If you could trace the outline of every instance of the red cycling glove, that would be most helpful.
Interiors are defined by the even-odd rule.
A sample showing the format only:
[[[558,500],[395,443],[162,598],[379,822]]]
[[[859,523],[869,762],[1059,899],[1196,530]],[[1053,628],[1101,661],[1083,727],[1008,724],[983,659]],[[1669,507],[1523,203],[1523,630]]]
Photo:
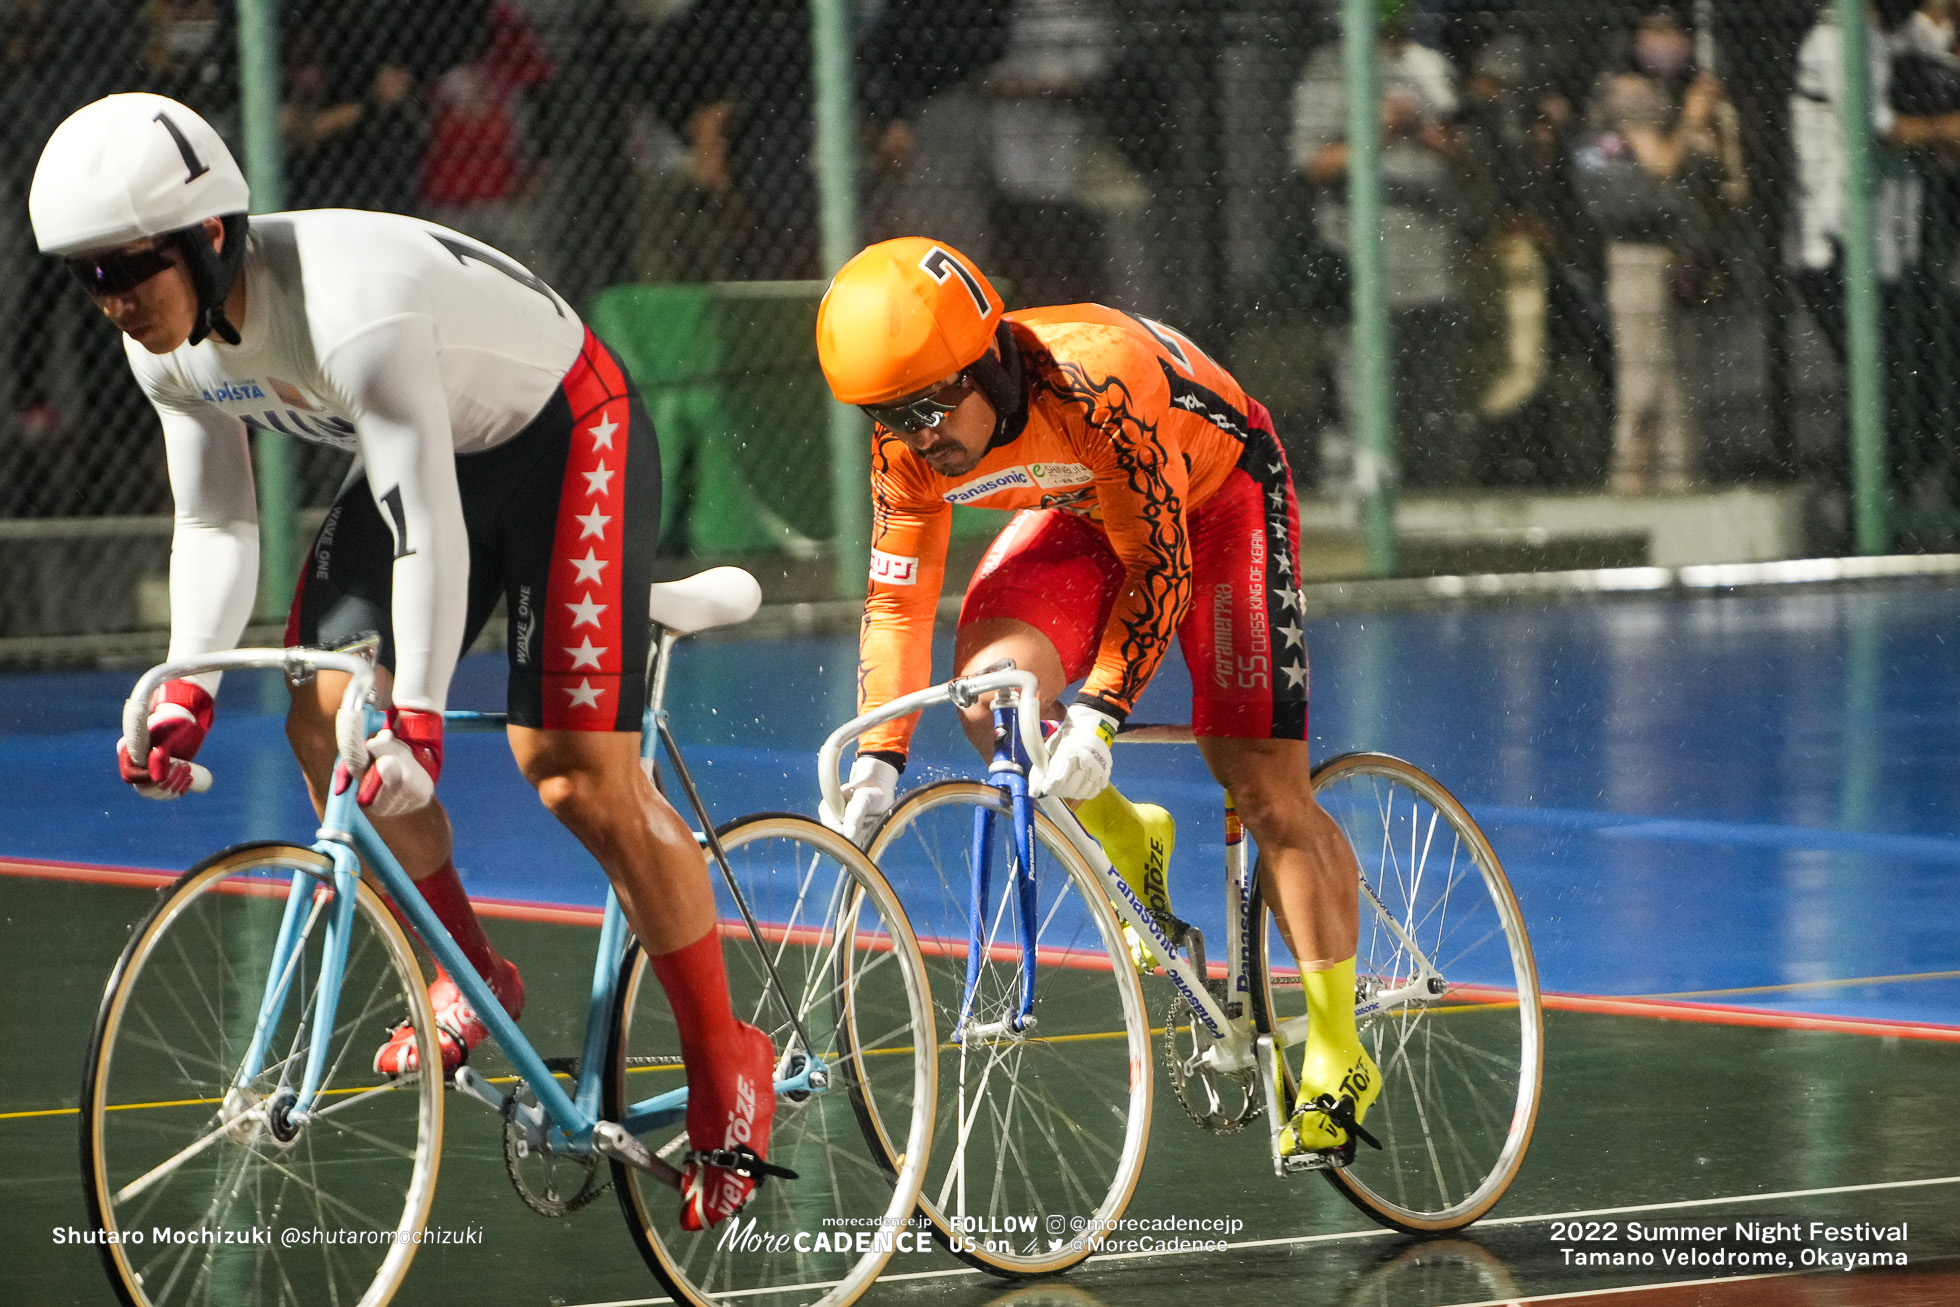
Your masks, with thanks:
[[[160,799],[180,797],[190,789],[193,777],[189,763],[202,744],[213,722],[214,706],[212,696],[193,680],[171,680],[161,685],[152,697],[148,722],[149,756],[143,763],[131,758],[118,742],[117,753],[121,777],[145,797]]]

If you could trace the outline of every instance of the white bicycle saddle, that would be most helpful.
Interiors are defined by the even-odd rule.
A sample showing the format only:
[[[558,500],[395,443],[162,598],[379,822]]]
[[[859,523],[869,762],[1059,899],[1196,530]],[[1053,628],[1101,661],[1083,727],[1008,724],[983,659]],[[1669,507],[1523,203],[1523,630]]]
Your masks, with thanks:
[[[650,619],[679,636],[743,622],[754,615],[761,603],[761,589],[754,577],[741,568],[722,565],[678,581],[650,585]]]

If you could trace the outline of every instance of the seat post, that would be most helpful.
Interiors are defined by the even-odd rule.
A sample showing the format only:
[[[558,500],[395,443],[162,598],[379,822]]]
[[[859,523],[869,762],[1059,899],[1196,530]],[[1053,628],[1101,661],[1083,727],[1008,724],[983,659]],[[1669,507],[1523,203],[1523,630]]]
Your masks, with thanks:
[[[647,693],[641,732],[640,749],[643,768],[658,787],[656,756],[658,737],[656,726],[663,708],[671,650],[681,637],[656,621],[650,625],[655,639],[650,642],[649,663],[646,675]]]

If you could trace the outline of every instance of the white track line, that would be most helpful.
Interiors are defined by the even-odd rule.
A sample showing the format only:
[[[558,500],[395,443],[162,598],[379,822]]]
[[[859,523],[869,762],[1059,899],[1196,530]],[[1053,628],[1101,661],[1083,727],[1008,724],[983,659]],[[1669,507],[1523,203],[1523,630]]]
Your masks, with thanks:
[[[1601,1289],[1591,1289],[1536,1296],[1515,1296],[1454,1304],[1448,1307],[1519,1307],[1523,1304],[1542,1303],[1598,1297],[1605,1294],[1622,1294],[1664,1289],[1673,1289],[1789,1277],[1801,1274],[1816,1275],[1817,1271],[1789,1271],[1755,1275],[1740,1275],[1632,1285]]]
[[[1700,1207],[1721,1206],[1934,1186],[1960,1184],[1960,1175],[1657,1203],[1485,1219],[1476,1222],[1470,1229],[1523,1225],[1555,1221]],[[1384,1238],[1399,1233],[1388,1228],[1235,1242],[1228,1243],[1226,1251]],[[1539,1297],[1495,1299],[1485,1303],[1465,1303],[1456,1307],[1496,1307],[1515,1302],[1546,1302],[1610,1292],[1630,1292],[1653,1288],[1678,1287],[1733,1280],[1781,1278],[1777,1275],[1716,1277],[1712,1279],[1589,1290]],[[880,1275],[879,1284],[982,1275],[978,1269],[964,1268]],[[1133,1260],[1210,1255],[1188,1250],[1161,1250],[1098,1255],[1091,1260],[1098,1265]],[[579,1304],[575,1307],[652,1307],[674,1301],[668,1298],[645,1298]],[[746,1296],[790,1291],[753,1290]]]

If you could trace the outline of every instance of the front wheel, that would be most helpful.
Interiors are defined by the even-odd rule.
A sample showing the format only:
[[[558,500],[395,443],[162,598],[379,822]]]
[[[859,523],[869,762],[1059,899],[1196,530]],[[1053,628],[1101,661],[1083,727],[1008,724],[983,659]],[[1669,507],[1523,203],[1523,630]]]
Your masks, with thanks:
[[[176,880],[135,930],[107,985],[93,1034],[81,1098],[81,1153],[90,1216],[106,1237],[99,1247],[118,1298],[130,1307],[213,1307],[248,1302],[293,1307],[377,1307],[390,1299],[405,1275],[434,1196],[442,1121],[442,1078],[415,1074],[393,1079],[372,1070],[373,1054],[399,1022],[414,1024],[422,1066],[440,1065],[432,1013],[411,946],[377,893],[357,880],[351,912],[341,914],[331,861],[310,848],[250,844],[218,854]],[[316,1009],[337,920],[345,916],[347,949],[331,1026],[320,1029]],[[310,1112],[297,1114],[294,1098],[317,1051],[323,1075]],[[250,1053],[263,1020],[262,1054]]]
[[[686,1232],[679,1223],[680,1195],[643,1171],[614,1162],[613,1173],[630,1230],[653,1271],[678,1301],[699,1307],[724,1302],[839,1307],[859,1297],[896,1251],[925,1252],[931,1237],[912,1218],[929,1147],[935,1098],[934,1029],[918,947],[896,896],[861,850],[812,820],[788,814],[760,814],[725,825],[718,835],[768,951],[759,951],[720,875],[711,869],[734,1013],[772,1036],[779,1089],[766,1160],[796,1172],[797,1179],[767,1178],[739,1214],[706,1231]],[[687,1084],[672,1010],[644,952],[635,944],[623,959],[604,1109],[607,1120],[620,1121]],[[649,1151],[678,1168],[689,1146],[682,1099],[639,1136]],[[810,1042],[805,1045],[769,985],[772,964]],[[814,1057],[821,1068],[820,1085],[787,1087]]]
[[[1535,964],[1518,904],[1491,845],[1459,802],[1426,773],[1390,755],[1357,752],[1325,761],[1313,774],[1314,795],[1344,833],[1359,860],[1362,886],[1356,976],[1360,1038],[1382,1072],[1383,1089],[1364,1123],[1383,1148],[1358,1147],[1352,1165],[1322,1172],[1352,1203],[1384,1225],[1420,1233],[1468,1226],[1496,1204],[1520,1168],[1539,1106],[1543,1058],[1543,1023]],[[1254,1015],[1261,1033],[1305,1014],[1300,976],[1261,890],[1254,889]],[[1420,974],[1434,974],[1436,984],[1370,1012],[1365,1006],[1408,985]],[[1288,1065],[1285,1101],[1292,1102],[1294,1069]]]
[[[1066,1269],[1090,1256],[1135,1192],[1146,1148],[1152,1100],[1150,1034],[1138,975],[1099,876],[1044,814],[1033,814],[1029,897],[1015,891],[1021,869],[1008,798],[995,786],[950,780],[917,790],[892,810],[870,851],[904,899],[925,956],[940,1038],[938,1128],[921,1206],[945,1246],[968,1263],[1007,1277],[1046,1274]],[[1023,946],[1030,936],[1034,951],[1030,967]]]

